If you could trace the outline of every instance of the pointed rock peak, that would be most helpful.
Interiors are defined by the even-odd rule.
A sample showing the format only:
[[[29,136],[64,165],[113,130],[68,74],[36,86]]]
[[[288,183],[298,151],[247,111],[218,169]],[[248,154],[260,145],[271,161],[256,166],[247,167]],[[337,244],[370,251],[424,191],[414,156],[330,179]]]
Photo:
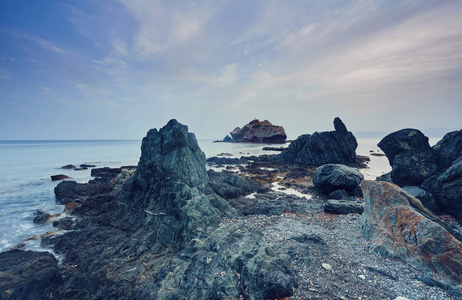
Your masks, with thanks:
[[[339,133],[347,133],[348,131],[345,124],[343,122],[339,117],[336,117],[333,122],[334,124],[335,131]]]
[[[202,189],[208,185],[208,178],[205,166],[205,155],[199,147],[196,138],[194,134],[188,132],[188,127],[172,119],[168,124],[159,130],[151,129],[143,140],[141,148],[141,155],[136,174],[138,178],[142,178],[147,182],[152,183],[164,180],[177,181],[185,183],[192,187],[197,187]]]

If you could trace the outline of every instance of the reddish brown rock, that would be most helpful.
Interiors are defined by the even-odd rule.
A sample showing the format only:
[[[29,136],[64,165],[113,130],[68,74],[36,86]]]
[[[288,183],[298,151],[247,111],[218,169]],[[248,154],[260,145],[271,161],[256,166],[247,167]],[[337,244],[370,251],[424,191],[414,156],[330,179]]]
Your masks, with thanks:
[[[232,137],[231,142],[243,142],[266,143],[286,143],[287,136],[283,127],[271,124],[268,120],[260,121],[257,119],[255,119],[249,123],[242,128],[237,127],[230,133]]]
[[[459,292],[462,281],[462,244],[456,237],[457,233],[445,222],[425,208],[418,199],[408,194],[396,184],[380,181],[362,181],[362,188],[365,200],[365,210],[362,218],[364,235],[372,240],[371,251],[384,256],[402,260],[433,274],[436,280]]]

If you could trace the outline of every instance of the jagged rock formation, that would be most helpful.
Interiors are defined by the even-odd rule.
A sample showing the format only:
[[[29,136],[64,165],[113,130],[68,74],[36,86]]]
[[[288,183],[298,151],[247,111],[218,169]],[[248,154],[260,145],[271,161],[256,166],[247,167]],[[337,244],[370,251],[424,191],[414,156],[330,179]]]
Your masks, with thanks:
[[[114,178],[102,177],[99,181],[105,181],[113,187],[127,181],[114,197],[114,189],[102,190],[103,194],[93,194],[93,189],[77,188],[78,197],[74,198],[64,192],[65,198],[74,215],[79,216],[74,224],[61,224],[77,230],[43,239],[42,245],[53,247],[54,251],[65,255],[56,279],[44,293],[48,298],[67,299],[225,299],[272,299],[290,296],[298,285],[296,277],[290,266],[290,257],[281,253],[276,246],[264,241],[260,229],[247,225],[238,225],[231,222],[223,222],[223,217],[233,218],[237,212],[210,188],[205,163],[205,156],[197,144],[194,134],[188,132],[188,127],[172,120],[160,130],[151,129],[143,140],[141,157],[135,172],[118,175]]]
[[[444,212],[452,215],[462,221],[462,199],[460,195],[462,194],[462,130],[448,133],[435,146],[430,147],[428,140],[418,129],[404,129],[387,135],[378,145],[384,152],[389,160],[392,170],[390,176],[392,182],[401,186],[414,186],[419,187],[430,194],[420,193],[416,196],[422,200],[424,205],[435,212]]]
[[[240,142],[263,143],[286,143],[287,136],[283,127],[271,124],[268,120],[260,121],[258,119],[254,119],[243,127],[237,127],[230,133],[232,138],[231,140],[225,137],[224,142]]]
[[[372,240],[371,252],[388,257],[402,260],[433,274],[437,282],[458,294],[462,293],[462,252],[461,235],[443,221],[433,214],[422,205],[418,199],[408,194],[402,189],[396,185],[381,181],[363,181],[362,186],[365,202],[365,209],[362,219],[364,235]]]
[[[360,167],[355,151],[358,145],[356,139],[352,133],[348,131],[344,123],[338,117],[334,119],[334,125],[335,131],[325,132],[316,132],[312,134],[307,134],[299,136],[296,140],[290,143],[289,147],[280,154],[280,159],[285,162],[311,166],[319,166],[325,164],[342,164],[355,167]]]

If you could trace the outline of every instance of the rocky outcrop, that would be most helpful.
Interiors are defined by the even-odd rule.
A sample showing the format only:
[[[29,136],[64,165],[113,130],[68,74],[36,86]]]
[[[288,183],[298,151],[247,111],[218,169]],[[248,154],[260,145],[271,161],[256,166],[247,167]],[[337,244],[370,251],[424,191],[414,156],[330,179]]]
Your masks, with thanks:
[[[435,212],[439,211],[453,215],[459,220],[462,220],[462,208],[460,195],[462,192],[462,184],[460,167],[462,156],[462,130],[448,133],[435,146],[430,147],[428,140],[418,129],[404,129],[387,135],[378,145],[385,153],[392,167],[392,172],[390,173],[391,181],[396,184],[403,187],[408,186],[413,186],[420,187],[423,191],[419,191],[417,197],[421,199],[424,206]]]
[[[402,189],[396,185],[381,181],[362,181],[362,187],[365,199],[365,209],[362,219],[364,235],[372,240],[370,251],[387,257],[403,260],[434,275],[434,279],[458,293],[462,292],[462,245],[460,241],[461,236],[449,225],[433,214],[422,205],[418,199],[408,194]]]
[[[42,244],[65,256],[60,270],[63,283],[58,284],[59,297],[84,299],[94,297],[105,299],[236,299],[240,297],[247,299],[274,299],[291,295],[297,285],[296,277],[290,266],[290,257],[281,253],[278,248],[264,240],[260,229],[247,225],[240,225],[224,221],[223,217],[234,218],[237,212],[210,188],[210,182],[205,166],[205,155],[200,149],[194,134],[188,132],[188,127],[172,120],[160,130],[151,129],[143,140],[141,157],[135,172],[126,176],[122,172],[110,181],[113,188],[96,195],[86,196],[83,191],[72,213],[80,217],[73,223],[68,221],[55,224],[81,230],[68,232],[62,235],[44,238]],[[113,192],[118,180],[127,181],[115,196]],[[103,176],[100,181],[108,181]]]
[[[258,119],[254,119],[243,127],[237,127],[230,133],[232,138],[231,140],[225,137],[224,142],[239,142],[262,143],[286,143],[287,136],[283,127],[271,124],[268,120],[260,121]]]
[[[209,180],[209,184],[213,191],[225,199],[229,199],[236,198],[250,194],[257,191],[261,186],[261,184],[257,182],[249,180],[239,176],[225,172],[216,172],[212,170],[208,171]]]
[[[313,178],[314,185],[319,192],[325,194],[329,194],[337,190],[342,190],[351,191],[355,188],[360,184],[364,177],[358,169],[339,164],[327,164],[318,168]]]
[[[342,164],[356,167],[360,166],[355,152],[358,145],[356,139],[352,133],[348,131],[345,125],[339,118],[335,118],[334,123],[335,131],[325,132],[316,132],[312,134],[307,134],[299,136],[296,140],[291,142],[289,146],[280,155],[280,159],[285,162],[311,166],[319,166],[325,164]]]
[[[58,269],[58,261],[53,255],[47,252],[41,252],[14,250],[0,253],[0,272],[1,276],[0,285],[0,298],[7,300],[30,299],[60,299],[57,295],[56,288],[61,279]]]

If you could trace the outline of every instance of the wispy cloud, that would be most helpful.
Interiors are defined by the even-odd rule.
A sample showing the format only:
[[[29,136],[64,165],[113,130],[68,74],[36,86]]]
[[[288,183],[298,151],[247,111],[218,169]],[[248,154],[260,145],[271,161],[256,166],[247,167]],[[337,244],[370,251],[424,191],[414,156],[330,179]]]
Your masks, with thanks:
[[[26,34],[20,32],[16,30],[6,28],[2,28],[2,31],[17,39],[20,39],[29,41],[41,46],[41,48],[57,53],[64,54],[67,52],[64,50],[55,43],[41,38]]]

